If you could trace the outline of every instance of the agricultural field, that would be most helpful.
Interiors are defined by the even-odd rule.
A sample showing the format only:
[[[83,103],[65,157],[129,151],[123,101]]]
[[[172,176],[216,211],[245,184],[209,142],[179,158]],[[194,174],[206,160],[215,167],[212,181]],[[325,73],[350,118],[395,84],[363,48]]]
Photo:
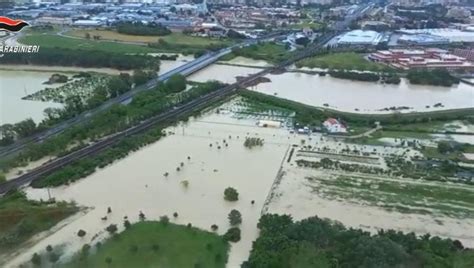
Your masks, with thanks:
[[[113,267],[214,267],[224,267],[227,260],[229,245],[222,237],[215,234],[192,227],[162,222],[145,221],[133,224],[122,233],[115,234],[104,242],[100,248],[95,247],[90,249],[89,253],[85,255],[84,252],[79,253],[71,262],[60,266],[61,267],[103,267],[109,264]]]
[[[232,53],[228,54],[219,60],[227,61],[239,56],[256,60],[263,60],[267,61],[271,63],[277,63],[288,58],[289,53],[285,46],[269,42],[261,43],[249,46],[242,48],[234,49]]]
[[[344,52],[340,53],[333,53],[321,56],[317,56],[304,59],[296,63],[296,66],[299,68],[303,67],[314,68],[332,69],[347,70],[374,71],[383,71],[390,70],[390,68],[384,65],[372,62],[364,58],[364,54],[361,54],[353,52]]]
[[[159,50],[142,45],[126,44],[109,41],[100,41],[65,37],[54,34],[39,34],[35,33],[33,34],[26,35],[18,39],[20,43],[28,45],[37,45],[46,48],[56,48],[76,50],[99,51],[114,53],[148,53],[159,52]]]
[[[340,221],[345,225],[373,231],[383,228],[419,233],[427,233],[461,240],[469,245],[474,245],[474,236],[470,235],[471,224],[474,219],[474,185],[466,184],[460,179],[450,178],[455,175],[449,171],[452,166],[430,166],[431,162],[426,160],[422,151],[405,146],[395,147],[367,145],[354,145],[322,138],[319,140],[306,142],[302,145],[294,147],[291,155],[284,163],[266,211],[270,213],[289,214],[299,219],[315,215]]]
[[[158,40],[162,40],[166,42],[171,44],[188,45],[194,47],[204,47],[213,44],[229,44],[232,42],[225,40],[221,40],[201,37],[197,37],[191,36],[176,32],[161,37],[155,36],[141,36],[122,34],[114,31],[108,30],[90,30],[77,29],[66,32],[66,35],[75,37],[84,38],[87,33],[91,36],[100,36],[101,40],[117,41],[128,42],[149,43],[158,42]]]

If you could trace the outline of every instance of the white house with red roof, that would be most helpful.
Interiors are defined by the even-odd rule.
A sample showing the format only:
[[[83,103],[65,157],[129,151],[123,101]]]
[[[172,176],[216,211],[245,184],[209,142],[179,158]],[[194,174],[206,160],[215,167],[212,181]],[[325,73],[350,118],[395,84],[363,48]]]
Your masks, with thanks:
[[[323,126],[326,128],[329,133],[346,133],[347,131],[347,127],[342,123],[338,120],[334,118],[328,118],[327,120],[323,122]]]

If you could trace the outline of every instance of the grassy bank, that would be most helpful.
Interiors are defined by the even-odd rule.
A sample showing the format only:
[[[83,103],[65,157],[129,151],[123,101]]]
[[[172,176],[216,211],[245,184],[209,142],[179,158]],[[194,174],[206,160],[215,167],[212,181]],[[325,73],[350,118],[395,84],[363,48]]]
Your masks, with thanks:
[[[23,192],[11,192],[0,199],[0,253],[13,252],[17,247],[37,233],[48,230],[60,221],[78,211],[78,209],[73,205],[62,202],[41,202],[28,200]]]
[[[150,267],[204,267],[208,268],[215,267],[224,267],[228,256],[229,244],[221,237],[215,234],[194,228],[170,223],[167,224],[158,222],[140,222],[133,225],[122,233],[116,235],[106,241],[98,250],[94,249],[86,256],[80,254],[71,262],[61,267],[91,267],[89,268],[98,267],[139,267],[143,268]],[[111,260],[108,266],[106,259]]]
[[[340,53],[333,53],[325,55],[312,57],[304,59],[296,63],[296,66],[299,68],[303,67],[316,68],[330,69],[349,70],[372,71],[386,71],[392,69],[385,65],[377,63],[371,62],[364,58],[365,55],[363,54],[351,52],[344,52]]]
[[[233,51],[220,59],[220,60],[225,61],[230,60],[238,56],[249,58],[256,60],[264,60],[273,63],[277,63],[282,61],[288,59],[290,53],[285,47],[285,46],[269,42],[261,43],[241,48],[236,48],[232,50]]]

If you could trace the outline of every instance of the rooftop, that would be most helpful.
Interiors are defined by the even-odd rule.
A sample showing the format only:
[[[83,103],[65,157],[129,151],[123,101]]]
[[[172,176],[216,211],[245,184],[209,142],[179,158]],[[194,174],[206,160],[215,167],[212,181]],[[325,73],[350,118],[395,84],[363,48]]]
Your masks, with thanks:
[[[368,44],[375,45],[380,42],[381,38],[382,40],[383,35],[375,31],[365,30],[354,30],[349,32],[348,32],[340,36],[338,43],[343,44]]]

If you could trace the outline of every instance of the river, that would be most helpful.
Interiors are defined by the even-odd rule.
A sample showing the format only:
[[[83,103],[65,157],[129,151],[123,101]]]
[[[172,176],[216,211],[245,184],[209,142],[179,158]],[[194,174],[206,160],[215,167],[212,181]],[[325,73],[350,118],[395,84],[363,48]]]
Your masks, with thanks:
[[[310,105],[330,108],[342,111],[364,113],[389,113],[393,111],[381,110],[385,108],[406,106],[411,108],[400,112],[429,111],[447,109],[474,107],[474,87],[463,83],[450,87],[415,85],[410,84],[404,78],[399,85],[386,85],[378,83],[354,81],[334,78],[327,76],[323,77],[316,75],[294,72],[288,72],[281,74],[271,74],[266,76],[272,82],[259,84],[250,89],[267,94],[289,99]],[[211,79],[229,83],[236,82],[235,77],[255,73],[262,70],[258,68],[222,65],[213,65],[190,76],[190,80],[202,82]],[[438,103],[442,103],[443,107],[433,107]],[[240,58],[238,64],[246,64]]]
[[[58,108],[63,106],[61,104],[50,102],[46,102],[22,100],[22,97],[40,90],[46,87],[46,85],[41,84],[48,80],[53,73],[51,72],[40,72],[22,71],[16,70],[14,71],[0,70],[0,125],[8,123],[15,123],[28,118],[32,118],[38,124],[44,117],[43,112],[45,108],[52,107]]]

